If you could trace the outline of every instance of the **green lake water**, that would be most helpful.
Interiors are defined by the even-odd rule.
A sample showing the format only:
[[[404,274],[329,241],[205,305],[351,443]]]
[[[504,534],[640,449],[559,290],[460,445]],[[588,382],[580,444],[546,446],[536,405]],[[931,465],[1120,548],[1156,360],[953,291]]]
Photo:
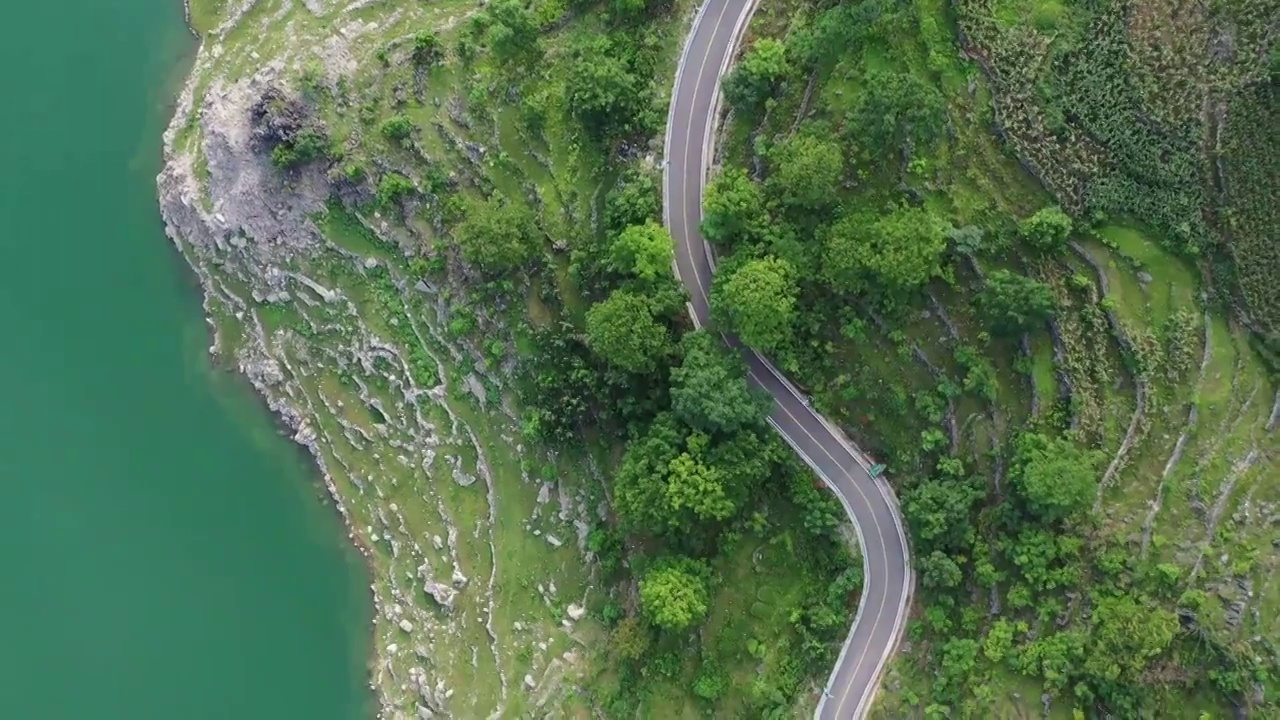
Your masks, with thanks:
[[[209,368],[207,335],[193,278],[163,234],[155,197],[161,134],[195,43],[183,28],[181,0],[65,0],[7,3],[0,31],[0,429],[0,717],[13,720],[343,719],[367,716],[371,709],[365,671],[370,611],[366,574],[331,506],[320,503],[316,474],[293,444],[278,435],[266,411],[241,379]]]

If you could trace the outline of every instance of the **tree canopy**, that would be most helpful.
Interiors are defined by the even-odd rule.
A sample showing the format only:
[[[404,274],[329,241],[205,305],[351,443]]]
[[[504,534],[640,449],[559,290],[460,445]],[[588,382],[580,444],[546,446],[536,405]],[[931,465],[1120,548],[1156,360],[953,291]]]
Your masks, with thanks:
[[[787,75],[790,69],[785,44],[772,38],[761,38],[753,43],[744,53],[723,85],[726,100],[738,112],[753,112],[763,105],[779,82]]]
[[[1040,209],[1032,215],[1020,221],[1018,226],[1019,234],[1025,241],[1040,249],[1048,251],[1060,248],[1065,244],[1072,230],[1073,224],[1071,218],[1057,205]]]
[[[705,432],[732,434],[759,424],[763,420],[767,406],[766,401],[752,392],[746,381],[742,360],[724,348],[717,337],[704,330],[687,334],[682,340],[683,358],[681,364],[672,370],[670,392],[673,410],[679,418],[691,426]]]
[[[955,561],[941,551],[936,550],[917,561],[919,574],[925,587],[936,588],[950,588],[958,586],[962,582],[963,576],[962,571]]]
[[[705,189],[703,203],[702,233],[711,242],[727,246],[756,240],[762,235],[767,222],[767,216],[764,209],[764,197],[761,188],[741,168],[727,168],[714,178]]]
[[[535,61],[541,54],[538,27],[531,13],[522,0],[496,0],[487,7],[488,30],[487,35],[488,45],[499,62],[508,65]]]
[[[792,269],[786,262],[773,257],[766,257],[745,262],[735,269],[725,268],[715,276],[711,293],[712,310],[717,319],[749,345],[763,351],[774,351],[784,348],[790,343],[798,293]]]
[[[659,220],[661,215],[661,199],[657,182],[652,174],[632,169],[622,175],[605,196],[604,222],[606,230],[610,235],[616,235],[632,225],[643,225],[650,221]]]
[[[988,274],[984,285],[977,299],[978,308],[995,329],[1006,332],[1019,332],[1030,329],[1042,323],[1052,315],[1055,303],[1051,288],[1044,283],[1003,269],[997,269]]]
[[[828,232],[824,256],[827,277],[837,289],[854,293],[865,292],[872,287],[888,286],[890,290],[909,291],[921,287],[940,271],[941,258],[946,246],[946,223],[924,208],[901,207],[889,214],[873,218],[860,214],[848,215],[840,219]]]
[[[415,34],[411,54],[412,61],[415,66],[424,67],[431,65],[441,60],[444,54],[444,48],[437,33],[433,30],[424,30]]]
[[[1088,674],[1101,681],[1135,680],[1147,667],[1150,662],[1168,648],[1179,628],[1179,621],[1174,613],[1128,594],[1098,598],[1093,610],[1092,619],[1091,648],[1085,660],[1084,669]]]
[[[487,272],[501,273],[523,266],[539,256],[542,251],[542,239],[538,230],[534,213],[523,203],[506,201],[496,197],[486,201],[469,203],[464,210],[464,219],[454,231],[454,237],[465,260]]]
[[[1040,517],[1050,521],[1070,518],[1088,508],[1095,495],[1098,480],[1094,469],[1095,459],[1094,454],[1083,451],[1068,439],[1061,437],[1050,437],[1040,433],[1026,432],[1017,438],[1010,476],[1011,481],[1026,501],[1030,510]]]
[[[704,565],[687,558],[677,558],[658,563],[646,573],[639,583],[639,593],[643,613],[653,625],[666,630],[681,631],[702,620],[707,614],[709,607],[709,589],[705,576],[709,573]]]
[[[766,181],[766,188],[773,197],[790,209],[800,211],[814,211],[826,209],[835,203],[838,198],[837,191],[844,168],[843,154],[839,143],[830,136],[820,137],[813,132],[793,135],[772,149],[769,154],[771,172]]]
[[[609,261],[611,269],[621,274],[634,276],[648,283],[671,277],[674,252],[674,244],[670,234],[661,224],[651,220],[641,225],[633,225],[622,231],[610,246]]]
[[[654,316],[653,302],[645,296],[618,289],[603,301],[592,306],[586,314],[586,339],[588,347],[608,363],[624,371],[640,373],[654,370],[660,359],[671,352],[672,346],[669,330]]]
[[[573,60],[567,94],[567,102],[571,113],[582,125],[590,137],[599,142],[608,142],[621,139],[646,130],[654,119],[649,79],[636,71],[634,54],[636,50],[628,45],[622,45],[608,35],[596,35],[573,50]]]
[[[752,489],[768,475],[775,457],[759,435],[747,431],[725,440],[716,440],[707,434],[684,426],[671,414],[663,414],[653,421],[645,433],[630,442],[614,477],[615,505],[623,524],[634,531],[657,534],[683,534],[691,532],[699,524],[720,522],[731,518],[748,498]]]
[[[923,145],[930,143],[940,136],[945,122],[945,100],[938,89],[912,73],[892,70],[875,70],[867,73],[859,103],[852,113],[852,122],[858,138],[874,150],[899,150],[908,144]]]
[[[903,498],[903,514],[923,550],[937,549],[952,553],[963,552],[972,544],[973,532],[970,516],[973,505],[983,494],[975,488],[964,482],[937,480],[928,480],[915,487]]]

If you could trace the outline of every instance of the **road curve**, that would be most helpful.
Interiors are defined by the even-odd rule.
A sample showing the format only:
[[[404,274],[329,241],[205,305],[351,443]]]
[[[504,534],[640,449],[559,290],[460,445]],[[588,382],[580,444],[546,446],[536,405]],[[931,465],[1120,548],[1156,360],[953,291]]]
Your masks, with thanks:
[[[840,431],[810,407],[802,394],[764,357],[727,335],[724,340],[744,354],[750,381],[770,394],[774,402],[768,422],[839,497],[855,528],[862,548],[865,576],[864,589],[854,621],[815,713],[820,720],[862,718],[869,712],[882,673],[900,637],[906,619],[913,583],[908,547],[896,499],[883,480],[870,477],[864,456]],[[690,311],[696,327],[710,326],[709,292],[715,262],[700,232],[702,193],[713,153],[713,142],[720,98],[720,82],[758,0],[703,0],[686,41],[676,73],[665,139],[664,156],[664,220],[676,243],[675,272],[690,294]]]

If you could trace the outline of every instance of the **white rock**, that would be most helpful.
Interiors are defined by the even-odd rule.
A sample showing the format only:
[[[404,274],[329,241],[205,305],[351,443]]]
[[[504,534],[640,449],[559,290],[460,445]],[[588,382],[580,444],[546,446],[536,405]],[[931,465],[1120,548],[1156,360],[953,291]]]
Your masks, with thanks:
[[[438,534],[433,536],[432,541],[435,548],[439,550],[444,547],[444,541]]]
[[[395,654],[398,650],[398,645],[393,643],[387,646],[387,650],[388,654]]]
[[[547,534],[545,537],[548,543],[557,548],[561,547],[563,543],[559,538],[551,534]]]
[[[451,610],[457,593],[455,589],[449,586],[429,580],[425,580],[423,590],[445,609]]]
[[[530,674],[526,674],[523,679],[524,684],[529,688],[532,689],[536,686],[536,684],[533,678]]]
[[[567,609],[567,613],[570,619],[574,621],[581,620],[586,614],[586,608],[576,604],[570,604]]]
[[[414,627],[412,623],[406,619],[401,619],[398,624],[403,631],[407,633],[411,633]]]

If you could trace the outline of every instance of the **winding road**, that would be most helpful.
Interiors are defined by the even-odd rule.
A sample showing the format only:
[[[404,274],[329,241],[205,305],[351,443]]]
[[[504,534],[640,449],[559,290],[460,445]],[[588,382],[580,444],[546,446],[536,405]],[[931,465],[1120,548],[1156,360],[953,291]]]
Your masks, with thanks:
[[[863,454],[833,425],[811,408],[803,395],[766,358],[726,335],[726,342],[743,353],[751,382],[769,393],[774,401],[768,422],[837,495],[855,527],[863,555],[865,579],[861,600],[853,624],[814,715],[821,720],[863,718],[869,713],[883,671],[901,635],[906,618],[913,584],[908,545],[896,499],[883,480],[871,477]],[[686,41],[676,73],[665,139],[664,190],[664,220],[676,243],[675,272],[690,294],[690,311],[696,327],[710,325],[709,293],[714,264],[710,249],[700,233],[702,193],[711,161],[720,100],[720,84],[758,0],[703,0]]]

